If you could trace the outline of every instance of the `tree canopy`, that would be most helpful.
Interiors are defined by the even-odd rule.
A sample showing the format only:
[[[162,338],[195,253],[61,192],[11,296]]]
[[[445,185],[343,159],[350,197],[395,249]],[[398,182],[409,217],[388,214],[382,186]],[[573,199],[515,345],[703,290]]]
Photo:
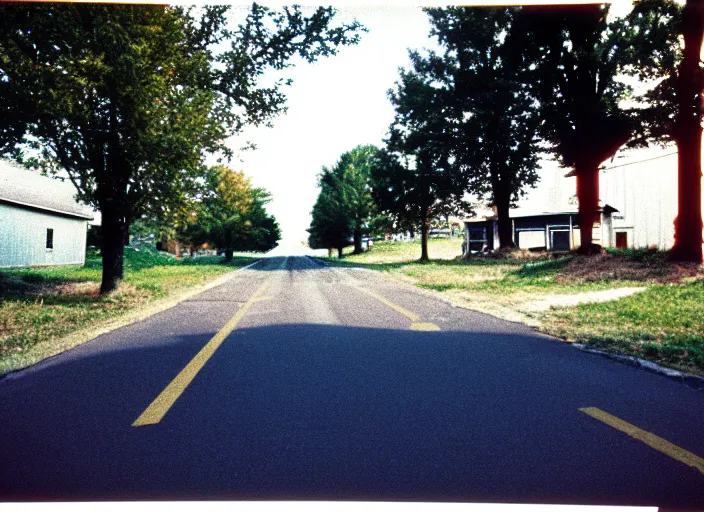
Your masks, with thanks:
[[[672,253],[674,259],[702,263],[702,223],[701,155],[702,120],[704,111],[702,91],[704,87],[704,66],[700,57],[704,35],[704,3],[700,0],[688,1],[683,8],[672,0],[645,0],[636,4],[623,23],[624,29],[632,43],[629,56],[634,65],[625,71],[651,86],[647,93],[638,99],[639,141],[664,143],[674,141],[678,149],[678,215],[675,222],[675,241]]]
[[[539,142],[537,131],[539,120],[535,103],[528,93],[526,83],[528,71],[526,63],[515,55],[517,50],[509,43],[507,36],[520,9],[503,7],[491,8],[450,7],[426,9],[432,25],[431,34],[436,37],[442,49],[440,54],[430,51],[426,57],[411,51],[414,71],[428,80],[435,88],[431,91],[435,99],[431,104],[437,112],[422,111],[425,115],[436,115],[440,120],[442,132],[433,135],[439,143],[450,145],[445,150],[464,175],[468,190],[481,198],[485,197],[497,208],[500,246],[506,248],[514,246],[509,207],[523,194],[526,186],[534,186],[537,181]]]
[[[30,145],[35,151],[31,163],[49,172],[65,171],[76,187],[79,198],[100,209],[103,221],[103,292],[113,291],[122,275],[122,243],[131,220],[148,211],[159,215],[182,204],[202,176],[204,156],[209,153],[231,154],[225,139],[249,124],[267,123],[285,108],[284,78],[268,85],[261,82],[265,69],[285,70],[296,55],[309,62],[335,53],[338,46],[358,42],[359,23],[333,25],[334,9],[320,8],[307,18],[297,6],[276,12],[254,3],[245,21],[233,29],[227,24],[227,7],[213,6],[189,9],[167,6],[76,4],[3,4],[0,11],[0,153],[18,155],[18,147]]]
[[[339,248],[347,245],[347,240],[352,238],[355,253],[362,253],[362,236],[369,231],[369,223],[375,212],[375,205],[371,190],[371,172],[379,149],[372,145],[360,145],[349,151],[344,153],[332,168],[324,167],[319,177],[318,184],[320,188],[319,199],[312,212],[313,219],[310,230],[311,236],[309,243],[316,248]]]
[[[324,167],[318,178],[318,186],[320,190],[311,214],[312,218],[309,233],[309,246],[314,249],[333,248],[338,249],[338,256],[342,257],[342,249],[348,245],[353,226],[349,205],[343,191],[343,187],[338,176],[330,168]]]
[[[195,244],[206,242],[225,252],[227,261],[231,259],[234,251],[267,251],[275,247],[281,236],[277,221],[266,212],[265,205],[270,202],[272,196],[264,189],[253,187],[249,178],[241,171],[236,171],[224,166],[216,166],[208,171],[208,181],[205,187],[206,192],[192,203],[192,214],[182,233],[190,241]]]
[[[428,261],[428,236],[431,218],[441,215],[457,214],[469,208],[463,197],[469,185],[461,171],[462,159],[457,155],[461,150],[455,143],[457,139],[448,127],[448,119],[443,106],[448,104],[448,91],[437,84],[433,78],[414,69],[406,70],[402,69],[396,87],[388,91],[388,96],[395,108],[395,118],[389,129],[386,151],[380,152],[372,169],[373,194],[379,210],[395,218],[401,223],[419,228],[421,232],[421,261]]]

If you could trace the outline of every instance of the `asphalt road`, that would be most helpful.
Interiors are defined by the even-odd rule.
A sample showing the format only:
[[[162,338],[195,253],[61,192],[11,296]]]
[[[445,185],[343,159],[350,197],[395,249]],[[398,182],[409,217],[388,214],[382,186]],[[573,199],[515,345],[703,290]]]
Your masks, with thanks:
[[[454,501],[480,502],[704,506],[704,392],[670,379],[581,351],[517,324],[454,307],[415,288],[366,270],[328,268],[308,257],[269,258],[235,274],[229,282],[148,319],[101,336],[62,355],[0,380],[0,500],[252,499]]]

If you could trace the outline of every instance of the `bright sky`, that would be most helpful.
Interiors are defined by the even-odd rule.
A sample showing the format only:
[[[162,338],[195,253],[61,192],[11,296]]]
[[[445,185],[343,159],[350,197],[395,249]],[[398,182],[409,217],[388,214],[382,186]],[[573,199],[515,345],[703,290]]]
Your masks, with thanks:
[[[336,56],[323,59],[314,64],[303,63],[287,71],[286,76],[293,78],[293,85],[285,89],[288,99],[288,112],[274,120],[273,128],[260,127],[246,130],[230,147],[237,148],[250,141],[256,144],[257,150],[240,153],[241,162],[233,161],[231,166],[240,169],[253,178],[254,185],[267,188],[274,195],[269,210],[280,223],[284,239],[292,241],[307,238],[306,230],[310,223],[310,212],[317,196],[316,177],[322,166],[332,166],[342,153],[360,144],[380,145],[393,118],[394,111],[385,94],[398,78],[398,67],[408,65],[407,49],[431,46],[427,16],[417,7],[338,7],[340,21],[351,21],[355,18],[368,28],[358,45],[342,48]]]

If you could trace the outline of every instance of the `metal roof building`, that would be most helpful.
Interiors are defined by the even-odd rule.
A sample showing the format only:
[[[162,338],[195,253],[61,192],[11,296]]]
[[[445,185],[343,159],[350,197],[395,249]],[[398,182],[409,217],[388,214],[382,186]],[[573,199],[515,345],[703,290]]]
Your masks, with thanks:
[[[94,219],[91,210],[74,199],[76,191],[72,184],[43,176],[36,172],[30,171],[7,160],[0,159],[0,267],[9,267],[43,265],[81,264],[85,262],[86,235],[88,221]]]

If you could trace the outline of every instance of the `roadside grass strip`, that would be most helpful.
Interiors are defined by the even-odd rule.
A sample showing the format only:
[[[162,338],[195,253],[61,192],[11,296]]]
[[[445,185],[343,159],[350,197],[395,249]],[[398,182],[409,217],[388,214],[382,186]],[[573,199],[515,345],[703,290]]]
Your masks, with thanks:
[[[135,427],[158,424],[215,352],[227,337],[236,327],[254,303],[268,299],[263,294],[268,285],[269,279],[263,283],[235,314],[196,355],[131,425]]]
[[[373,297],[391,309],[396,311],[411,320],[411,330],[422,331],[440,331],[440,328],[435,324],[428,322],[422,322],[420,317],[414,313],[407,310],[406,309],[391,302],[387,299],[371,291],[358,287],[353,287],[356,289],[364,293]]]
[[[656,435],[641,429],[596,407],[586,407],[579,410],[595,419],[604,423],[644,443],[654,449],[697,470],[704,475],[704,459]]]

